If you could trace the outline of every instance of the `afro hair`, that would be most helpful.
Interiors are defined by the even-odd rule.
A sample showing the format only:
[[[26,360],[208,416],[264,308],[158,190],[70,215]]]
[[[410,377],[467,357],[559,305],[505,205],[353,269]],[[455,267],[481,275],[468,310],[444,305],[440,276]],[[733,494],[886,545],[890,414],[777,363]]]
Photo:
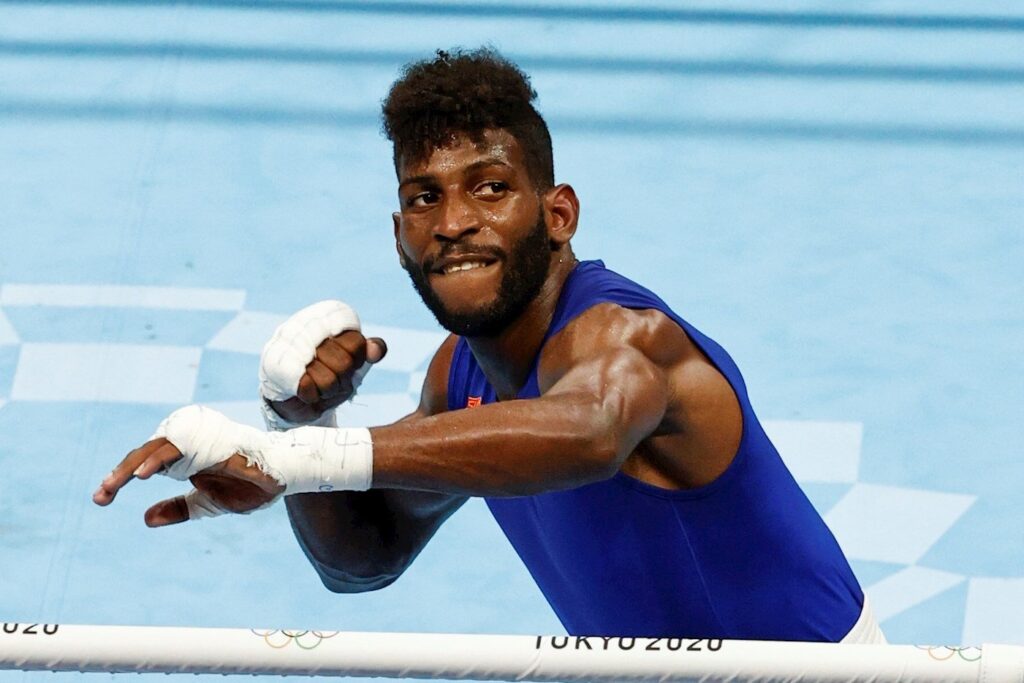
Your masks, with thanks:
[[[393,85],[382,106],[383,131],[394,147],[394,162],[397,173],[401,164],[423,160],[434,150],[449,143],[458,135],[465,135],[475,142],[482,141],[485,130],[504,129],[516,138],[523,150],[530,178],[538,190],[546,190],[554,184],[551,138],[546,124],[533,105],[536,95],[526,74],[490,47],[471,51],[454,50],[448,51],[438,50],[433,59],[411,63],[404,68],[401,76]]]

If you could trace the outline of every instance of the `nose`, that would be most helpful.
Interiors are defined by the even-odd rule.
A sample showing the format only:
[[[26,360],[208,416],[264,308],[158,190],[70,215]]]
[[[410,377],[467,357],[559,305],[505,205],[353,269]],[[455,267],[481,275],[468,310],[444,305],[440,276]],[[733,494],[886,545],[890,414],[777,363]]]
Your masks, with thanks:
[[[456,195],[449,195],[444,199],[438,222],[435,226],[434,234],[435,238],[441,241],[457,241],[468,234],[474,233],[480,230],[481,224],[479,215],[469,201]]]

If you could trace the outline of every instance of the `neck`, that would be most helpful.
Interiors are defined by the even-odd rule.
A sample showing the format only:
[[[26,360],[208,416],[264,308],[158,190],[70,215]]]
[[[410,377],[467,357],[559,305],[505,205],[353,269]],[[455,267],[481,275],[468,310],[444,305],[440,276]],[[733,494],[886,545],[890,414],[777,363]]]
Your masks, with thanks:
[[[564,284],[577,262],[570,248],[566,245],[561,251],[552,254],[552,261],[548,276],[539,293],[530,303],[520,316],[510,323],[499,335],[492,337],[468,337],[467,342],[477,362],[501,400],[509,400],[515,397],[526,382],[534,361],[549,328]]]

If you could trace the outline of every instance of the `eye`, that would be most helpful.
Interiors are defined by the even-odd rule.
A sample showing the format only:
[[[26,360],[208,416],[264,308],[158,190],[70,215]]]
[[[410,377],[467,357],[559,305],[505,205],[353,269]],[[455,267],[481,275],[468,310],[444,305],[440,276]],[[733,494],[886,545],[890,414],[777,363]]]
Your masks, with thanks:
[[[502,196],[509,188],[508,184],[502,181],[488,181],[480,184],[476,189],[475,194],[489,197]]]
[[[438,193],[431,191],[424,191],[410,196],[406,201],[406,205],[409,207],[426,207],[437,203],[438,199]]]

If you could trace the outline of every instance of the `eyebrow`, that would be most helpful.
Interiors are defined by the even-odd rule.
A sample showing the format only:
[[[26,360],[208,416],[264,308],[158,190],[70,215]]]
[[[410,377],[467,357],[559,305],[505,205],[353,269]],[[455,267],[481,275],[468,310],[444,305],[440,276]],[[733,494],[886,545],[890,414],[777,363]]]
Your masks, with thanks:
[[[470,173],[478,171],[482,169],[494,166],[498,166],[506,168],[511,168],[511,166],[501,158],[493,157],[489,157],[475,162],[466,167],[465,172]],[[434,175],[425,174],[425,175],[412,176],[400,182],[399,186],[399,190],[409,185],[414,185],[437,186],[439,183]]]
[[[507,168],[511,168],[511,166],[502,159],[494,157],[488,157],[469,165],[466,170],[470,172],[493,166],[499,166]]]
[[[409,185],[420,185],[435,186],[438,184],[436,178],[431,175],[420,175],[411,177],[410,177],[400,182],[399,186],[399,190]]]

